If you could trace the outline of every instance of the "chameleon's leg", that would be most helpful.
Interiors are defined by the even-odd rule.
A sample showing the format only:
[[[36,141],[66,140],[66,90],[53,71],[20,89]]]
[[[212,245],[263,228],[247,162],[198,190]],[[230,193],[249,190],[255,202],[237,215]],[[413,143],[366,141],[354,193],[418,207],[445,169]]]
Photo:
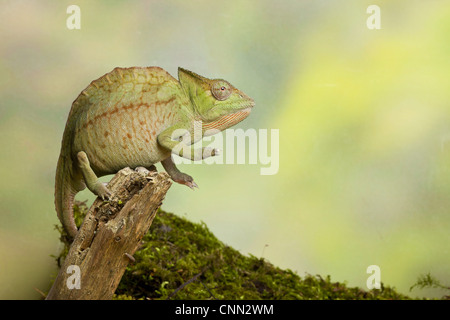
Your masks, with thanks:
[[[192,189],[195,187],[199,188],[198,187],[196,183],[194,182],[192,177],[184,173],[180,172],[173,161],[172,156],[167,157],[169,158],[164,159],[161,163],[166,171],[175,182],[186,185]]]
[[[110,191],[107,188],[103,183],[99,181],[97,177],[91,167],[87,156],[85,152],[81,151],[77,154],[78,165],[81,170],[86,185],[90,191],[104,200],[109,199],[111,195]]]
[[[220,150],[215,148],[208,147],[198,148],[191,147],[184,143],[184,139],[186,135],[191,135],[189,141],[193,142],[192,139],[193,134],[190,134],[189,131],[180,126],[173,126],[168,128],[159,134],[157,138],[158,143],[163,147],[172,151],[172,153],[176,154],[187,159],[194,160],[199,160],[207,158],[213,156],[219,155]]]

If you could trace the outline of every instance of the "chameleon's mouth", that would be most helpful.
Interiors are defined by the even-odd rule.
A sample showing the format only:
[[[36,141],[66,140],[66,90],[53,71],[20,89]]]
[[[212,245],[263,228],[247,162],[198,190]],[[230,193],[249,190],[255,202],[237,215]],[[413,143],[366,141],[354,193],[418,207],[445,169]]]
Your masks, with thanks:
[[[249,98],[248,105],[247,104],[246,109],[249,108],[253,108],[255,105],[255,101],[253,99]]]
[[[242,109],[241,109],[234,113],[234,114],[239,113],[246,113],[248,117],[248,115],[251,111],[251,110],[255,105],[255,104],[254,100],[249,98],[246,102],[242,104]]]
[[[230,120],[229,118],[230,124],[232,120],[232,124],[230,126],[234,125],[245,119],[250,113],[252,109],[253,105],[248,107],[247,107],[236,112],[230,115]]]
[[[253,105],[252,105],[248,107],[247,107],[236,112],[233,114],[242,113],[247,113],[247,115],[250,113],[253,107]]]

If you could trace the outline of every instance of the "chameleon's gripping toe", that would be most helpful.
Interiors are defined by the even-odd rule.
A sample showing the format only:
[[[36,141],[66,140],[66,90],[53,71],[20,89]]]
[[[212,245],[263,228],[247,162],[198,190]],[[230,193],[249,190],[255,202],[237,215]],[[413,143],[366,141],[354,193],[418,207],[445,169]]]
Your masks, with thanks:
[[[102,183],[98,184],[97,183],[96,189],[94,193],[104,201],[109,200],[111,199],[111,195],[112,195],[108,188]]]
[[[196,190],[193,188],[199,188],[197,184],[193,181],[186,183],[185,185],[189,187],[193,190]]]
[[[186,185],[187,186],[193,190],[196,190],[193,188],[199,188],[198,186],[193,180],[190,176],[186,176],[190,178],[191,179],[181,180],[173,180],[176,182],[180,184]]]
[[[111,193],[105,185],[104,183],[100,182],[92,169],[87,155],[84,151],[77,152],[78,165],[82,173],[85,182],[89,190],[93,191],[92,192],[103,200],[109,200],[111,197]]]

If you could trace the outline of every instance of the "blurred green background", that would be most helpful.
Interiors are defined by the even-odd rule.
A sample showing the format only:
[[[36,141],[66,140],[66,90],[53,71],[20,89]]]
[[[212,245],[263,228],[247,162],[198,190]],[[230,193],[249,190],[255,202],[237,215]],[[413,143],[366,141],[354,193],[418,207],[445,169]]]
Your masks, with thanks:
[[[60,247],[54,225],[58,223],[53,204],[54,175],[64,126],[72,102],[91,81],[119,66],[160,66],[176,77],[178,65],[210,78],[225,78],[256,100],[256,105],[250,117],[236,127],[246,129],[279,129],[280,167],[278,175],[260,176],[260,165],[181,165],[180,169],[194,176],[200,188],[194,192],[183,186],[173,185],[162,207],[194,221],[204,221],[221,240],[242,252],[265,258],[280,267],[311,274],[331,275],[332,280],[366,288],[366,267],[374,264],[380,266],[382,282],[412,296],[440,297],[445,293],[440,290],[408,290],[420,274],[430,273],[444,283],[449,284],[450,170],[450,1],[367,1],[361,0],[329,1],[45,1],[1,0],[0,9],[0,299],[37,299],[39,295],[34,288],[46,291],[56,266],[51,254],[57,254]],[[66,27],[67,7],[75,3],[81,7],[81,30],[70,30]],[[368,6],[375,3],[381,7],[381,30],[369,30],[366,25]],[[91,193],[83,191],[76,199],[93,201]]]

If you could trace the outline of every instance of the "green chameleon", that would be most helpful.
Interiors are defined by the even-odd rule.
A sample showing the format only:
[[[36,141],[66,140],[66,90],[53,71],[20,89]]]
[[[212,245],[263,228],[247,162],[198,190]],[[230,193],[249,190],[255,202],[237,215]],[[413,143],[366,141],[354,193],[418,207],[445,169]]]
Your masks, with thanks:
[[[191,188],[197,187],[192,177],[179,171],[173,162],[172,153],[188,159],[196,160],[218,155],[219,150],[207,147],[196,149],[190,145],[200,140],[213,129],[221,131],[234,125],[246,118],[254,105],[255,101],[223,79],[208,79],[185,69],[178,68],[179,82],[167,72],[159,67],[133,67],[129,68],[117,68],[94,81],[79,95],[72,105],[63,135],[61,149],[56,171],[55,192],[55,205],[58,216],[70,237],[75,237],[77,230],[74,220],[72,207],[75,195],[86,187],[96,195],[105,200],[110,198],[110,192],[104,184],[99,181],[98,177],[115,173],[124,168],[150,167],[159,161],[173,180]]]

